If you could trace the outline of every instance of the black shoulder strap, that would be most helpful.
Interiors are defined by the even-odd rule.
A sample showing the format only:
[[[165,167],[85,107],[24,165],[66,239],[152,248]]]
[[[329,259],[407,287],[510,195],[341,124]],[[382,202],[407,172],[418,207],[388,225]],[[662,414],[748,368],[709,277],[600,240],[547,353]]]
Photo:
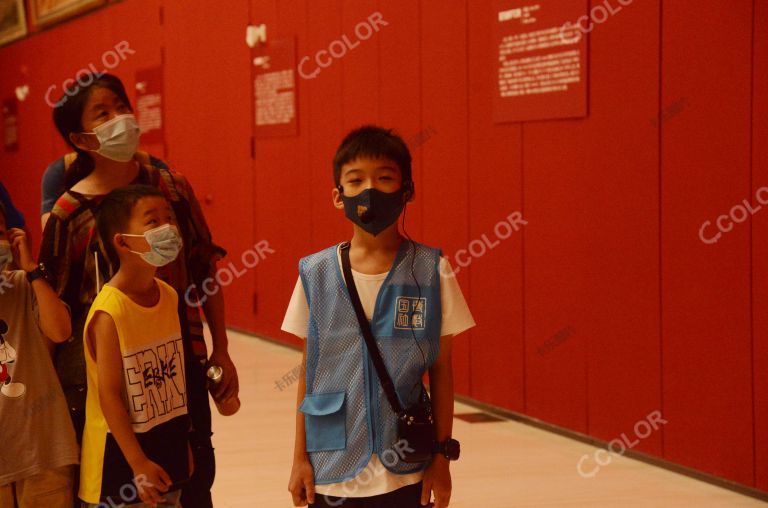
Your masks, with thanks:
[[[370,323],[365,315],[355,284],[351,269],[349,252],[350,246],[349,242],[345,242],[341,247],[341,256],[343,272],[350,298],[354,307],[360,327],[366,342],[367,348],[387,398],[393,410],[398,416],[402,415],[403,410],[396,393],[394,385],[390,376],[387,371],[380,352],[371,330]]]

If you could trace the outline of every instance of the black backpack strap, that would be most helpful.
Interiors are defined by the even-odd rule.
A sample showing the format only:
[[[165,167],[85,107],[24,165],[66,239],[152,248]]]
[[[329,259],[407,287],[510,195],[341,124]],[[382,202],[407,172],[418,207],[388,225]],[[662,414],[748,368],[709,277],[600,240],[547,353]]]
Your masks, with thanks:
[[[379,349],[372,333],[370,323],[365,315],[354,280],[351,269],[349,250],[350,246],[349,242],[345,242],[340,246],[343,273],[350,298],[352,302],[368,351],[388,400],[393,410],[398,416],[402,416],[404,412],[399,400],[392,380],[387,371]]]

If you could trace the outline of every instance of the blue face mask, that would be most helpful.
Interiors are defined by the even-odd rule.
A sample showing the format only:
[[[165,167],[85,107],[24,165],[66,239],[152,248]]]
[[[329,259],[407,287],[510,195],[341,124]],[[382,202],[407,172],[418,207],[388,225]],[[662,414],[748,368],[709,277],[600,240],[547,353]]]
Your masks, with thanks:
[[[170,224],[166,224],[148,231],[142,235],[126,234],[122,236],[135,237],[144,237],[149,245],[151,249],[146,252],[130,251],[140,256],[149,264],[156,267],[162,267],[174,261],[177,257],[182,248],[183,244],[182,239],[176,227]]]
[[[386,193],[374,188],[367,189],[355,196],[349,197],[344,195],[340,185],[341,196],[347,218],[367,232],[375,236],[396,222],[405,204],[403,197],[406,189],[402,188],[392,193]]]

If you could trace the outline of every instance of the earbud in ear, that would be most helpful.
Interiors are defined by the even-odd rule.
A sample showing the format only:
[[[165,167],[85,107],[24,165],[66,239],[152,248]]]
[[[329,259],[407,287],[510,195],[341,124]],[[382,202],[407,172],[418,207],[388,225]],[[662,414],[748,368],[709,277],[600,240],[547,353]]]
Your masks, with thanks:
[[[405,195],[406,194],[407,201],[408,201],[412,200],[414,193],[414,182],[412,180],[406,181],[403,186]]]

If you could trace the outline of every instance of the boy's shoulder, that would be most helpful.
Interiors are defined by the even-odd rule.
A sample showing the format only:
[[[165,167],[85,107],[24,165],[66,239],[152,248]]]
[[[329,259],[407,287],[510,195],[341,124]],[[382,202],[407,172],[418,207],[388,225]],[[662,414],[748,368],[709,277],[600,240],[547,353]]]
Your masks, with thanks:
[[[439,247],[432,246],[422,243],[414,241],[413,242],[417,248],[431,252],[435,252],[440,254],[441,256],[442,254],[442,249]]]
[[[178,294],[175,288],[168,283],[159,278],[156,277],[155,281],[156,280],[161,291],[164,291],[172,300],[177,301],[178,297]]]
[[[113,308],[116,301],[119,300],[119,294],[115,288],[105,283],[94,299],[91,305],[91,310],[90,314],[94,314],[96,310],[104,311]]]
[[[336,259],[336,253],[340,244],[335,244],[322,250],[304,257],[300,259],[299,265],[300,269],[312,269],[316,268],[318,264],[328,260],[332,260]]]

